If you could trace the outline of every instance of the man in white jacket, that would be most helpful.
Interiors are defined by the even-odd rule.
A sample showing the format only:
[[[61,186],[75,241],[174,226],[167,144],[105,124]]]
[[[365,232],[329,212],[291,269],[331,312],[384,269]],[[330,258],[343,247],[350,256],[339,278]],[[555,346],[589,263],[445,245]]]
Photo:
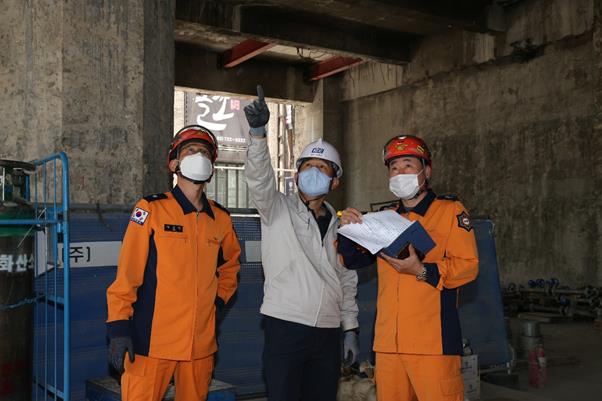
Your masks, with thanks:
[[[297,172],[294,177],[300,192],[287,196],[278,191],[267,145],[265,126],[269,119],[269,111],[264,99],[262,87],[258,86],[258,99],[244,109],[250,128],[251,140],[248,148],[245,170],[250,195],[261,217],[262,237],[262,260],[265,278],[263,303],[260,310],[264,317],[264,329],[265,337],[263,361],[269,401],[335,401],[341,361],[340,342],[342,329],[344,333],[343,348],[347,363],[355,362],[359,353],[358,338],[358,309],[355,298],[357,289],[357,276],[354,271],[345,269],[340,263],[335,246],[337,223],[336,211],[324,200],[329,191],[338,187],[342,169],[338,152],[327,142],[319,140],[307,145],[297,162]]]

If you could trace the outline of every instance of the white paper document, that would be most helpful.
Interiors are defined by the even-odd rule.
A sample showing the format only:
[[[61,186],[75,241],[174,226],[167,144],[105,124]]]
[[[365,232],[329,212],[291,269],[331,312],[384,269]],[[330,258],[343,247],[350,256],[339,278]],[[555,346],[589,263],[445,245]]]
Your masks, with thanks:
[[[387,210],[379,212],[369,213],[362,216],[363,222],[360,224],[348,224],[338,229],[338,233],[350,239],[365,248],[373,254],[388,246],[409,227],[412,225],[413,221],[406,219],[393,210]]]

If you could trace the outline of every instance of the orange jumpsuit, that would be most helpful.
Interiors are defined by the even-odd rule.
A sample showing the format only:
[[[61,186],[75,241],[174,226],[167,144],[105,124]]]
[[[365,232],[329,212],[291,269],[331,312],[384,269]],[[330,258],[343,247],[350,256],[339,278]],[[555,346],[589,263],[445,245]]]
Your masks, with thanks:
[[[131,216],[120,254],[116,279],[107,290],[108,317],[107,322],[109,337],[132,336],[136,357],[133,364],[126,361],[122,384],[123,400],[160,400],[173,374],[175,374],[178,401],[206,397],[213,367],[213,355],[217,349],[215,334],[215,303],[227,303],[236,290],[240,248],[229,214],[215,202],[202,197],[203,209],[199,211],[188,201],[178,186],[170,192],[149,196],[138,202]]]
[[[416,395],[420,401],[450,400],[463,400],[463,384],[460,372],[460,356],[462,352],[461,332],[457,308],[458,287],[475,279],[478,273],[478,261],[475,237],[467,212],[461,203],[455,199],[439,198],[430,190],[419,204],[407,213],[401,204],[397,211],[406,218],[419,221],[437,245],[426,254],[423,262],[427,272],[427,282],[419,281],[412,275],[400,274],[382,258],[377,258],[378,284],[377,314],[373,349],[376,353],[376,381],[379,401],[392,401],[411,400]],[[356,268],[364,266],[374,261],[374,257],[361,251],[348,240],[339,236],[339,250],[347,267]]]

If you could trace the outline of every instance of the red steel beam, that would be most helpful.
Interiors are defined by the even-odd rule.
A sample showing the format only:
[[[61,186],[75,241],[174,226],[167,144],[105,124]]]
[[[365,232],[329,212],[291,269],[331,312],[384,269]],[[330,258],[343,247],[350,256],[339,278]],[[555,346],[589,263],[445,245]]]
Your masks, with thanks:
[[[361,64],[365,61],[360,58],[353,58],[340,56],[336,56],[326,60],[315,64],[310,67],[309,76],[309,81],[314,81],[333,75],[357,65]]]
[[[223,66],[226,68],[231,68],[262,53],[275,46],[277,44],[263,42],[251,39],[248,39],[226,51],[222,54]]]

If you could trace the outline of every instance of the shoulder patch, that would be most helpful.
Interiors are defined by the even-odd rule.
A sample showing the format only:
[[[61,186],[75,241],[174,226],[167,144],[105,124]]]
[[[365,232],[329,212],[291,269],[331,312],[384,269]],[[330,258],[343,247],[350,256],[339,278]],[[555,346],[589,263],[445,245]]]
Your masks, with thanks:
[[[459,200],[458,196],[453,194],[443,194],[445,195],[441,195],[437,196],[437,199],[444,200],[456,201]]]
[[[463,212],[456,216],[458,221],[458,227],[462,228],[469,232],[473,229],[470,219],[468,215],[464,210]]]
[[[220,209],[227,213],[229,216],[230,214],[229,210],[217,202],[213,200],[210,200],[211,205],[214,206],[215,206]]]
[[[149,215],[149,212],[139,207],[136,207],[132,213],[130,220],[140,225],[144,225],[145,222]]]
[[[167,195],[164,193],[159,193],[155,194],[149,195],[143,198],[148,202],[151,202],[163,199],[167,199]]]

